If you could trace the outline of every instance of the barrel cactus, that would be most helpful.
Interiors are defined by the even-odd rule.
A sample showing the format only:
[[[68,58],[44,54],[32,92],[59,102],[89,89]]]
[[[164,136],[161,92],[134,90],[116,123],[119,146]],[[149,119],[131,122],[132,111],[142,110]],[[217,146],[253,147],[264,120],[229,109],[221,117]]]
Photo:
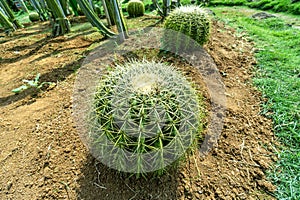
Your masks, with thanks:
[[[183,75],[170,66],[160,63],[145,61],[140,62],[132,61],[118,67],[102,79],[97,87],[94,95],[93,106],[90,116],[90,138],[92,152],[102,162],[110,167],[120,171],[139,174],[143,174],[154,171],[161,172],[169,165],[180,158],[184,153],[195,141],[196,136],[199,134],[200,116],[199,99],[195,90]]]
[[[32,13],[29,13],[29,20],[32,22],[39,21],[40,18],[38,13],[34,12],[30,12]]]
[[[195,41],[200,45],[204,44],[208,41],[210,34],[211,22],[206,10],[200,7],[192,5],[184,6],[174,9],[166,19],[164,24],[164,28],[174,30],[170,31],[166,30],[163,39],[163,43],[164,47],[168,50],[184,51],[188,50],[192,50],[196,48]],[[183,34],[176,34],[174,31],[182,33]]]
[[[139,0],[130,0],[127,6],[127,11],[130,17],[136,17],[143,16],[145,11],[145,8],[143,2]]]

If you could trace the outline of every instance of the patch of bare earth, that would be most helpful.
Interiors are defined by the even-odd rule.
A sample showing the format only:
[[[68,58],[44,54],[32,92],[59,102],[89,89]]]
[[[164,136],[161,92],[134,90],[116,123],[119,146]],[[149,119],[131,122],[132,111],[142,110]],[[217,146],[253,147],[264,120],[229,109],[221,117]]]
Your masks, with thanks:
[[[255,62],[252,52],[254,46],[244,38],[236,36],[234,30],[225,28],[221,23],[214,23],[212,36],[210,41],[205,47],[215,61],[219,69],[226,87],[227,107],[224,128],[217,146],[205,157],[201,159],[195,154],[190,155],[184,164],[177,169],[171,170],[161,177],[151,177],[147,180],[130,177],[108,168],[92,158],[76,132],[71,116],[72,110],[71,100],[76,73],[86,49],[95,40],[87,39],[87,35],[76,33],[72,35],[55,38],[49,38],[45,33],[36,31],[47,29],[47,24],[41,24],[36,30],[28,29],[21,30],[9,38],[0,38],[0,49],[1,53],[0,70],[0,199],[84,199],[88,200],[109,199],[245,199],[274,199],[268,194],[276,188],[266,178],[264,172],[276,158],[273,154],[271,144],[275,142],[273,134],[271,121],[260,115],[261,94],[251,84],[252,69]],[[41,73],[41,81],[48,81],[55,82],[57,86],[50,88],[45,87],[42,91],[31,89],[17,95],[11,94],[11,90],[21,85],[22,79],[33,79],[37,72]],[[102,39],[99,33],[96,40]],[[29,37],[21,35],[27,33]]]

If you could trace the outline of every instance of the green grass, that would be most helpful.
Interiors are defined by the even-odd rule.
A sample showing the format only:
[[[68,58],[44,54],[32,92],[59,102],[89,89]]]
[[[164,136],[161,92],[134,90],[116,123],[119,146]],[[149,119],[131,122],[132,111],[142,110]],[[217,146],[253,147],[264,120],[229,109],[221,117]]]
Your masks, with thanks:
[[[295,3],[291,3],[291,0],[258,0],[251,2],[247,0],[211,0],[210,5],[213,6],[219,5],[230,6],[242,6],[240,5],[248,6],[252,8],[257,8],[263,10],[272,10],[276,12],[287,12],[300,15],[300,2]]]
[[[71,27],[71,32],[83,32],[88,30],[92,30],[93,29],[93,25],[92,27],[91,23],[87,22],[83,23],[77,24],[74,23]]]
[[[291,4],[291,0],[259,0],[261,1],[256,1],[248,4],[249,6],[249,7],[262,9],[265,10],[272,10],[278,12],[285,12],[287,11],[296,14],[300,14],[300,2],[295,3]]]
[[[237,31],[246,31],[252,39],[259,50],[255,55],[258,61],[255,78],[253,80],[254,84],[261,90],[263,94],[268,100],[262,107],[262,114],[273,119],[274,125],[274,130],[277,137],[281,143],[281,147],[277,147],[279,160],[274,165],[268,173],[269,177],[277,187],[275,195],[278,199],[287,199],[294,200],[299,199],[300,195],[300,104],[300,29],[289,27],[283,19],[273,18],[259,21],[254,19],[249,16],[249,11],[242,8],[217,7],[212,9],[216,12],[217,16],[227,24],[236,28]]]
[[[249,2],[246,0],[211,0],[210,3],[211,6],[215,6],[219,5],[230,6],[247,5],[245,4]]]
[[[19,13],[15,13],[15,16],[18,21],[22,24],[26,23],[30,23],[31,21],[30,22],[28,14],[22,11],[17,12]]]

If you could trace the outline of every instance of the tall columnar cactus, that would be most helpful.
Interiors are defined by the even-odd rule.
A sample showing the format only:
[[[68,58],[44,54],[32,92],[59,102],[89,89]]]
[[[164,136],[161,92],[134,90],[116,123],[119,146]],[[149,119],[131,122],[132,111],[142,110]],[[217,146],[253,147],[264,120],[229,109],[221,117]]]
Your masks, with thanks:
[[[22,28],[23,26],[15,17],[13,12],[9,6],[6,0],[0,0],[0,9],[3,15],[6,15],[7,18],[14,27],[14,29],[18,28]]]
[[[92,151],[102,162],[115,169],[125,172],[141,174],[152,171],[159,171],[176,160],[190,147],[199,131],[200,117],[199,100],[195,91],[184,77],[172,67],[161,63],[150,62],[146,61],[140,62],[133,61],[125,64],[124,66],[119,66],[100,81],[95,93],[93,103],[93,110],[90,115],[91,119],[90,135]]]
[[[45,1],[34,0],[30,0],[31,5],[32,5],[35,10],[39,15],[40,20],[42,21],[46,21],[47,20],[47,16],[48,12],[47,14],[46,10],[47,7]]]
[[[138,0],[130,0],[127,7],[127,11],[130,17],[136,17],[143,16],[145,11],[145,7],[142,1]]]
[[[89,2],[86,0],[77,0],[78,5],[79,5],[80,10],[77,11],[81,12],[79,11],[81,10],[83,12],[92,25],[98,28],[99,31],[106,36],[111,37],[115,35],[115,33],[114,33],[107,28],[105,26],[101,21],[99,18],[90,6]]]
[[[1,25],[5,28],[7,33],[11,32],[9,31],[14,31],[15,29],[14,25],[10,22],[8,18],[5,14],[1,12],[1,9],[0,12],[0,25]]]
[[[208,40],[210,35],[211,22],[209,17],[206,11],[200,7],[196,6],[190,5],[188,6],[184,6],[177,8],[173,11],[170,14],[166,19],[164,24],[164,28],[174,30],[170,31],[166,31],[163,40],[163,45],[165,45],[165,48],[178,51],[192,50],[197,46],[193,44],[196,42],[201,45],[205,44]],[[178,34],[172,31],[181,32],[183,34]],[[189,37],[183,37],[184,34]]]
[[[71,27],[70,23],[63,10],[61,4],[59,0],[45,0],[46,3],[48,8],[51,13],[52,19],[51,18],[52,28],[52,35],[55,37],[70,32],[71,28]]]

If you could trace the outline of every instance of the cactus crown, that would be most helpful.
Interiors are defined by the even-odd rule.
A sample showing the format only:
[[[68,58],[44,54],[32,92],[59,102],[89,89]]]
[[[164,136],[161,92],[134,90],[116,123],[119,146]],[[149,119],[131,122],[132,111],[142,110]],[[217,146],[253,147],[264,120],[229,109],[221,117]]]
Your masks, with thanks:
[[[161,63],[145,61],[141,62],[133,61],[121,66],[119,66],[102,80],[96,90],[93,106],[91,130],[92,146],[98,157],[103,162],[109,166],[118,170],[133,173],[143,174],[147,172],[161,170],[179,158],[193,142],[198,132],[200,114],[199,103],[196,92],[185,78],[172,67]],[[112,156],[110,152],[116,152]]]
[[[163,39],[164,45],[170,48],[176,48],[176,51],[190,49],[195,49],[194,41],[201,45],[202,45],[208,41],[210,33],[211,22],[209,17],[206,11],[200,7],[192,5],[187,6],[182,6],[173,10],[170,14],[166,19],[164,24],[164,28],[173,30],[174,31],[180,32],[188,37],[184,37],[181,35],[166,31]],[[194,40],[187,39],[189,37]]]
[[[136,17],[143,16],[145,11],[145,7],[142,1],[138,0],[130,0],[127,6],[127,11],[130,17]]]

